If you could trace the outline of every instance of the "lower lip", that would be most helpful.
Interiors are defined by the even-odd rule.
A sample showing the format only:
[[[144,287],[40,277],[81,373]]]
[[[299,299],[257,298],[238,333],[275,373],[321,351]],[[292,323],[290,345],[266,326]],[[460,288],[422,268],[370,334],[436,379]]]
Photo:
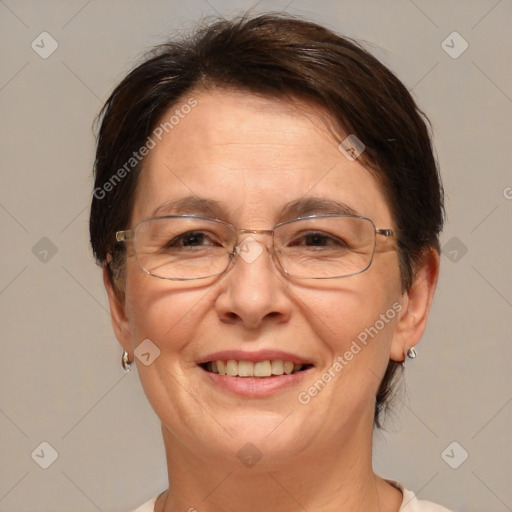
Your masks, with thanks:
[[[270,396],[282,390],[293,387],[299,384],[309,372],[311,368],[294,374],[269,377],[265,378],[245,377],[234,377],[225,375],[221,375],[203,370],[203,372],[213,385],[217,386],[221,389],[235,394],[241,396],[255,398],[262,398]]]

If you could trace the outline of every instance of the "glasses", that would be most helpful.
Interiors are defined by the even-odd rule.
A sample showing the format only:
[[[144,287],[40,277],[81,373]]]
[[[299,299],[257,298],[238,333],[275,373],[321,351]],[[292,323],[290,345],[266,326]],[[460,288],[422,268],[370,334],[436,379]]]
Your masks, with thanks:
[[[261,245],[250,236],[238,245],[238,234],[263,234],[272,236],[272,258],[284,274],[301,279],[328,279],[348,277],[365,271],[371,265],[375,250],[377,234],[387,238],[396,236],[392,229],[377,229],[372,221],[365,217],[345,215],[316,215],[298,218],[279,223],[270,230],[257,230],[239,229],[221,220],[192,215],[172,215],[141,220],[132,230],[119,231],[115,234],[117,242],[133,242],[135,255],[141,268],[148,274],[160,278],[180,281],[204,279],[219,276],[227,270],[237,254],[249,263],[255,260],[262,251]]]

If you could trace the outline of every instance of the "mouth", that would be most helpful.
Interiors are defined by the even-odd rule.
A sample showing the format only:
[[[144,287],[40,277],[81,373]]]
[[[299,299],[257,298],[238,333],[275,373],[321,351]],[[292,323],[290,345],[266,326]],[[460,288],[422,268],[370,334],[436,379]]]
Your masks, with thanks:
[[[217,374],[221,376],[267,379],[287,375],[293,375],[312,368],[312,364],[295,363],[289,360],[277,359],[268,359],[260,361],[237,360],[231,359],[218,359],[198,364],[206,372]]]

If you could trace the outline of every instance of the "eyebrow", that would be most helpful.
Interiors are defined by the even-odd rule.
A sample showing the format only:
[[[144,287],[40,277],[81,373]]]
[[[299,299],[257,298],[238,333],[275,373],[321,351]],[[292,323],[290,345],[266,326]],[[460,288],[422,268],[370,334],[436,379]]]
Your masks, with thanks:
[[[344,203],[325,198],[315,197],[307,197],[298,199],[287,204],[283,210],[282,215],[285,218],[282,220],[287,220],[292,218],[301,217],[318,214],[349,215],[359,216],[360,214],[348,205]]]
[[[286,204],[280,213],[280,221],[289,220],[295,218],[318,214],[351,215],[357,216],[361,215],[347,204],[329,199],[318,197],[308,197],[295,200]],[[168,201],[160,205],[151,213],[150,217],[170,215],[189,214],[201,215],[219,219],[223,217],[222,213],[227,209],[219,202],[215,200],[196,196],[187,196],[177,199]]]
[[[223,209],[221,203],[215,200],[194,196],[188,196],[168,201],[160,205],[151,213],[150,217],[182,214],[197,214],[209,217],[218,218]]]

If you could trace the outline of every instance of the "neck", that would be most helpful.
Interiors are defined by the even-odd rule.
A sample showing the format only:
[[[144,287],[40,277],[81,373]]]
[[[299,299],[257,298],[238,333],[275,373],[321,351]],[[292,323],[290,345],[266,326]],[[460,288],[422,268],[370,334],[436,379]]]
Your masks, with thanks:
[[[372,467],[372,424],[369,429],[359,430],[339,444],[327,446],[319,444],[283,462],[277,461],[264,455],[257,463],[248,468],[239,461],[230,461],[220,456],[215,460],[211,457],[201,457],[189,450],[164,428],[163,429],[168,465],[169,489],[157,502],[155,512],[197,511],[202,512],[233,512],[250,507],[251,512],[267,512],[271,510],[282,512],[302,512],[309,509],[318,512],[360,512],[364,511],[397,512],[403,499],[399,491],[374,474]]]

